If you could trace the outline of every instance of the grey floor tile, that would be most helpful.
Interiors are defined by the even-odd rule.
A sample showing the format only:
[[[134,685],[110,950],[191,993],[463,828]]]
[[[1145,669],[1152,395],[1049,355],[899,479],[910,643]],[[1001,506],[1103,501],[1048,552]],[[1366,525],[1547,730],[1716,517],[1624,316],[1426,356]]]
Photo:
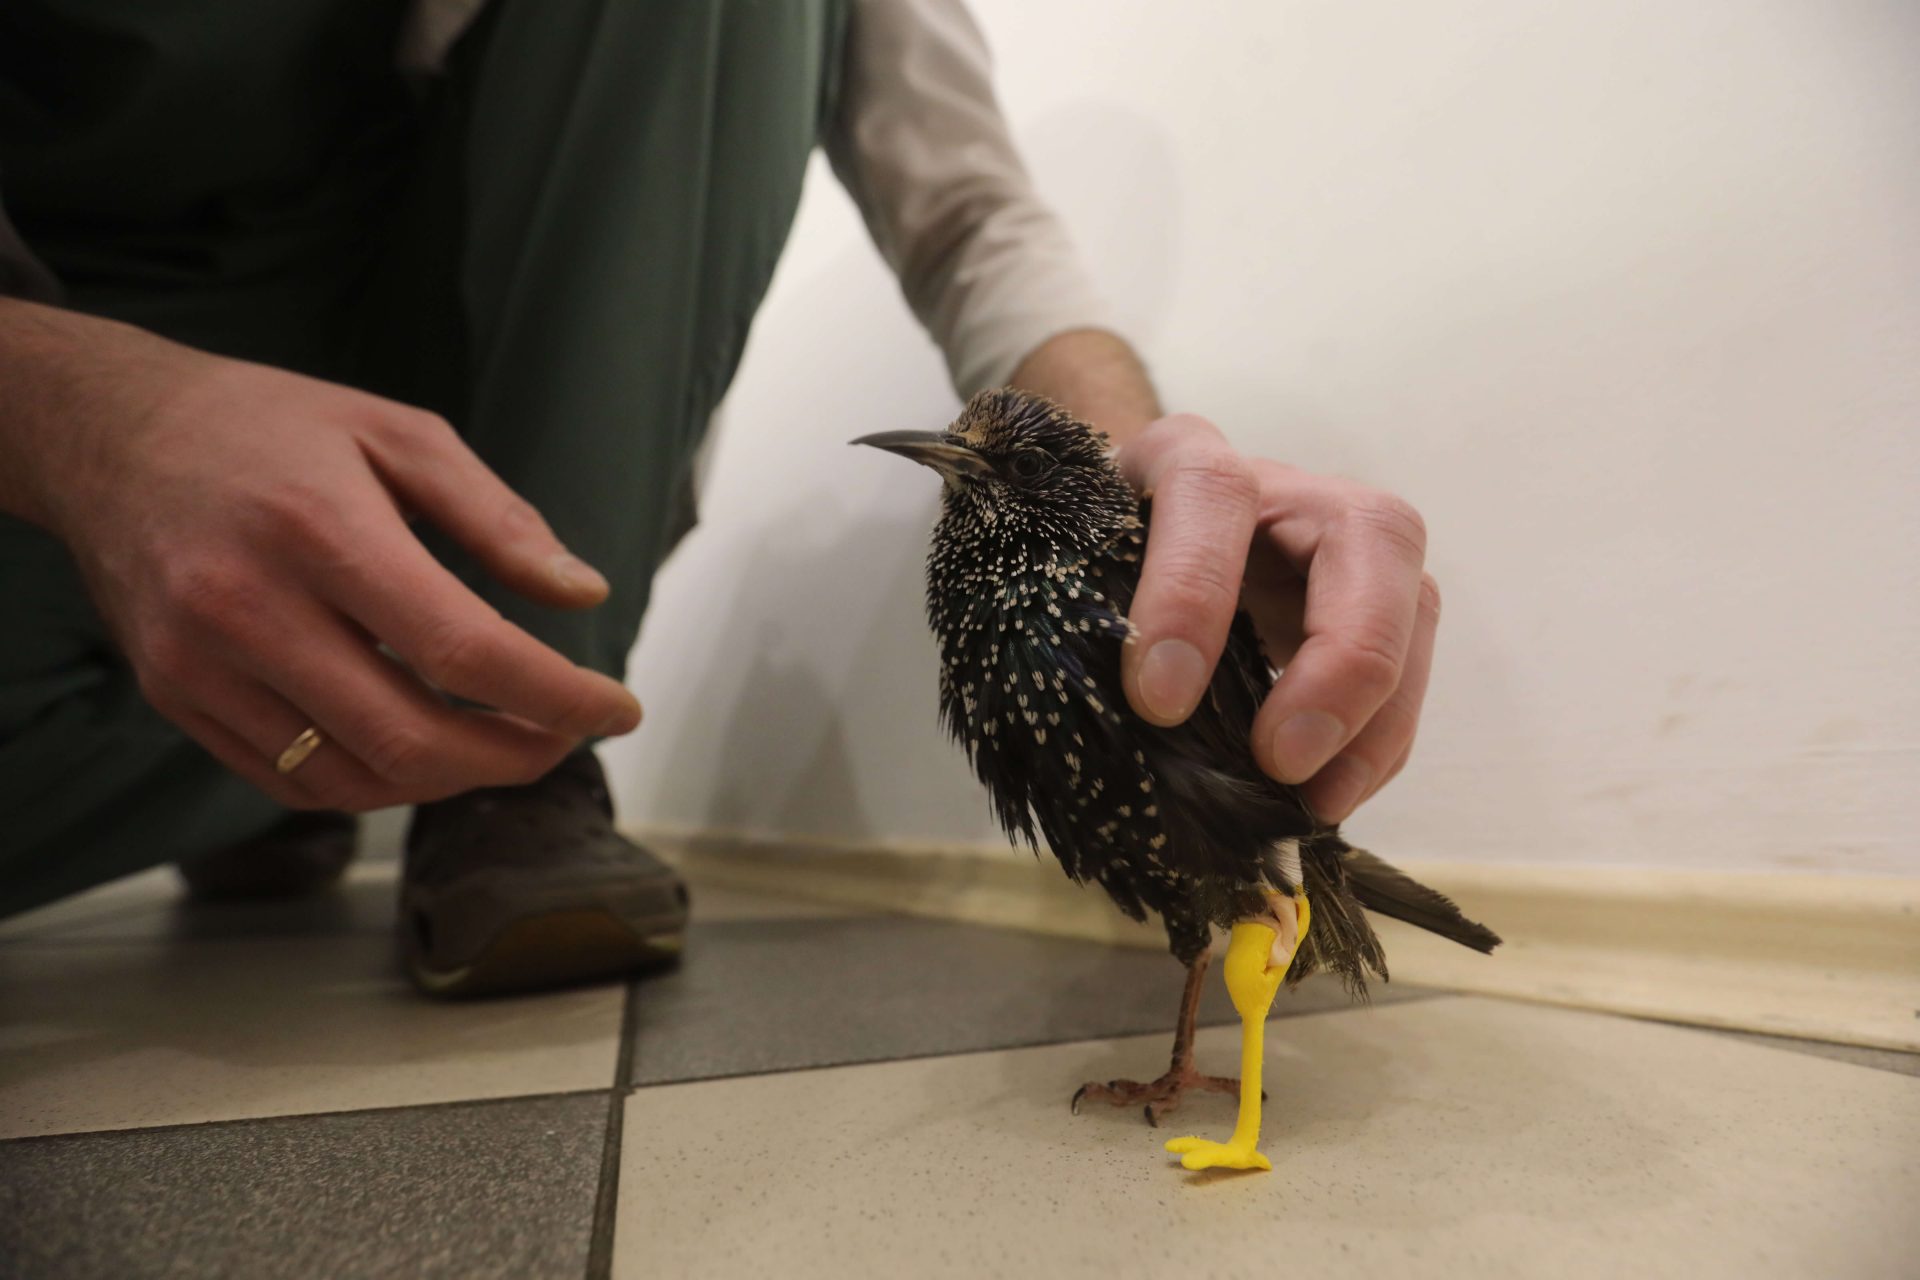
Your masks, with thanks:
[[[644,985],[636,1006],[631,1082],[640,1085],[1120,1036],[1172,1029],[1184,973],[1166,953],[917,919],[882,916],[832,920],[782,920],[694,925],[682,968]],[[1344,1007],[1349,1003],[1337,983],[1318,977],[1276,1001],[1276,1016]],[[1213,1025],[1235,1019],[1216,971],[1209,976],[1202,1021]],[[1374,999],[1385,1004],[1426,994],[1416,989],[1380,986]],[[1156,1075],[1165,1063],[1150,1054],[1131,1069]]]
[[[108,1277],[123,1280],[176,1276],[295,1277],[578,1277],[584,1274],[609,1103],[606,1092],[558,1097],[19,1140],[0,1144],[0,1253],[7,1275],[26,1280]]]

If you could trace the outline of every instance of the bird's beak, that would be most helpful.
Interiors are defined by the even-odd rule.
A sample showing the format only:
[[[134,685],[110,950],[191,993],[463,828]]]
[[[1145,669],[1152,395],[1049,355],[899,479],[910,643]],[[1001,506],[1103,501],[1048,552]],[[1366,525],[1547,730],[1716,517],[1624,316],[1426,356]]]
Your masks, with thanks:
[[[849,443],[857,445],[868,445],[894,453],[933,468],[949,480],[957,481],[968,476],[986,475],[992,468],[983,457],[945,433],[903,430],[877,433],[857,438]]]

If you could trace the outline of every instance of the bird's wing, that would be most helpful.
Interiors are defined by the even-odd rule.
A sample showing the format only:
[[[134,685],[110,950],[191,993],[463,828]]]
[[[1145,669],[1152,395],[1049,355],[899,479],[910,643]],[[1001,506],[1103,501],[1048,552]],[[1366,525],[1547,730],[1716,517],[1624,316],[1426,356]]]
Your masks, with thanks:
[[[1287,891],[1293,888],[1277,854],[1286,841],[1306,838],[1317,826],[1296,790],[1263,774],[1254,757],[1251,742],[1252,722],[1274,679],[1246,614],[1235,617],[1227,644],[1200,705],[1183,724],[1149,734],[1147,747],[1150,763],[1162,786],[1169,832],[1185,859],[1210,878],[1241,886],[1265,882]]]
[[[971,670],[979,670],[978,688],[963,684],[946,695],[947,719],[992,798],[997,818],[1010,837],[1037,849],[1042,838],[1071,878],[1099,883],[1122,910],[1138,919],[1169,902],[1173,878],[1165,861],[1166,838],[1157,820],[1151,775],[1121,690],[1118,657],[1128,629],[1124,599],[1115,599],[1083,576],[1068,574],[1030,579],[1017,604],[973,632],[991,637]]]
[[[1087,587],[1074,598],[1061,598],[1064,650],[1097,716],[1107,755],[1117,753],[1137,767],[1126,785],[1150,794],[1151,821],[1146,840],[1164,839],[1146,851],[1157,866],[1168,863],[1198,888],[1210,916],[1229,919],[1242,904],[1230,898],[1264,881],[1291,890],[1280,874],[1276,853],[1285,839],[1307,836],[1316,824],[1295,791],[1261,773],[1249,747],[1253,719],[1275,677],[1248,616],[1237,615],[1205,696],[1188,721],[1168,729],[1149,725],[1126,710],[1120,674],[1120,654],[1144,548],[1144,532],[1134,531],[1089,566]],[[1143,525],[1151,510],[1143,503]]]

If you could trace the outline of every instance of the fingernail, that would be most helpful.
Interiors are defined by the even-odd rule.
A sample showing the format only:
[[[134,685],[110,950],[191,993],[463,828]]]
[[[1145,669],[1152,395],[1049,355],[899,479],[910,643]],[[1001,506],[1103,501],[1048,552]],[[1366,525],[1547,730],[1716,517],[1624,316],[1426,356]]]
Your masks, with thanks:
[[[607,592],[610,588],[604,576],[576,556],[566,552],[556,553],[550,562],[550,572],[562,586],[573,590]]]
[[[1138,672],[1138,692],[1145,708],[1153,717],[1170,722],[1183,721],[1198,703],[1208,676],[1207,664],[1202,654],[1188,642],[1178,639],[1167,639],[1156,643],[1142,659]]]
[[[1313,806],[1316,818],[1325,823],[1341,822],[1352,813],[1373,782],[1373,770],[1356,756],[1344,755],[1335,758],[1321,770],[1314,783],[1317,802]]]
[[[1328,712],[1309,710],[1297,713],[1282,723],[1274,735],[1272,748],[1276,768],[1282,780],[1293,783],[1302,782],[1315,774],[1344,742],[1347,735],[1343,724]]]

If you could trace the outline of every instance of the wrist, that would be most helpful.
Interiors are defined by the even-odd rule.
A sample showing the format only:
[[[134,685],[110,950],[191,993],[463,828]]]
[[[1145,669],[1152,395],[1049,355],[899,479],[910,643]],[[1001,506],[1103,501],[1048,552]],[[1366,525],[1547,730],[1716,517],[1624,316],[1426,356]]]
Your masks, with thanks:
[[[1125,339],[1102,329],[1080,329],[1053,335],[1028,354],[1014,371],[1011,385],[1044,395],[1107,434],[1116,447],[1135,437],[1162,414],[1158,397],[1143,363]]]
[[[188,350],[126,324],[20,300],[0,298],[0,451],[0,510],[62,536],[62,512],[85,500],[88,476],[105,469],[126,438],[140,407],[137,388],[155,385],[152,373],[173,363]]]

